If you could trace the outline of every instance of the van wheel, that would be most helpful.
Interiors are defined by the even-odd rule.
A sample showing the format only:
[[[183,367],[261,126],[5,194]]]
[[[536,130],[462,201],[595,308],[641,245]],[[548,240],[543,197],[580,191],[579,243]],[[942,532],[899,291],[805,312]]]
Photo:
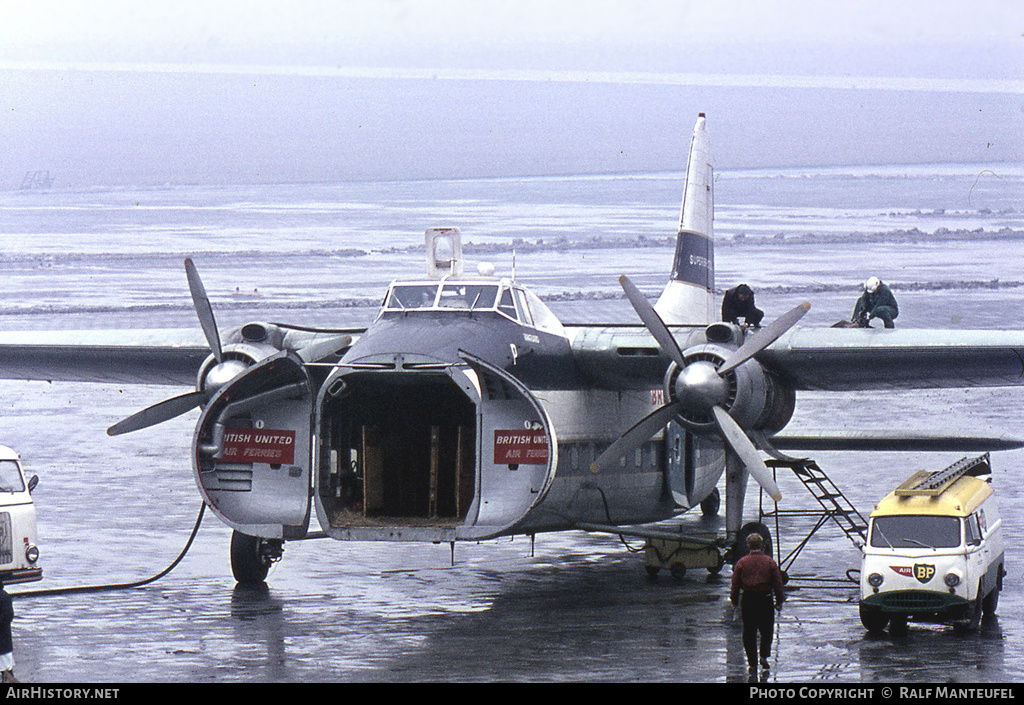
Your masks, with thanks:
[[[971,612],[966,619],[958,620],[954,623],[954,631],[961,634],[968,634],[976,631],[980,625],[983,611],[983,598],[980,591],[981,589],[979,584],[979,592],[971,608]]]
[[[279,540],[266,539],[245,534],[236,530],[232,534],[230,549],[231,566],[233,575],[238,583],[261,583],[266,579],[271,565],[280,558],[283,551],[283,542]]]
[[[889,622],[890,617],[879,609],[866,606],[862,604],[859,607],[860,618],[865,629],[872,634],[881,634],[885,629]]]
[[[993,588],[985,597],[982,602],[983,615],[993,615],[997,608],[1002,585],[1003,571],[1000,565],[996,584]]]

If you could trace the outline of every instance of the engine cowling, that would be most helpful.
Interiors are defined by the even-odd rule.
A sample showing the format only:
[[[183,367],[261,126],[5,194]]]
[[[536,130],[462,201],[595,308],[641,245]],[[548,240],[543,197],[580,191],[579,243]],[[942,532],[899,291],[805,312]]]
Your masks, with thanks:
[[[209,355],[202,364],[197,374],[196,388],[200,391],[207,391],[211,395],[226,383],[252,365],[278,352],[278,348],[268,344],[238,343],[228,345],[223,348],[222,358],[219,363],[213,354]]]
[[[683,352],[684,366],[672,363],[666,372],[664,384],[666,399],[677,403],[680,411],[678,417],[685,426],[697,433],[708,434],[718,433],[712,411],[713,406],[723,406],[741,427],[774,433],[782,429],[792,417],[795,407],[795,391],[782,383],[753,358],[720,376],[717,370],[734,350],[730,347],[713,343],[689,347]]]

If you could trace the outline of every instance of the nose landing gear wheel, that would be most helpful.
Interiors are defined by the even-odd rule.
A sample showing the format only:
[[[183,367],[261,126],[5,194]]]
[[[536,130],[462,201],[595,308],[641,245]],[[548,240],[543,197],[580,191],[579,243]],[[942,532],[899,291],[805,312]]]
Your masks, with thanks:
[[[232,534],[230,550],[231,566],[233,575],[238,583],[261,583],[266,579],[270,566],[280,558],[283,552],[283,541],[275,539],[266,539],[245,534],[235,530]]]

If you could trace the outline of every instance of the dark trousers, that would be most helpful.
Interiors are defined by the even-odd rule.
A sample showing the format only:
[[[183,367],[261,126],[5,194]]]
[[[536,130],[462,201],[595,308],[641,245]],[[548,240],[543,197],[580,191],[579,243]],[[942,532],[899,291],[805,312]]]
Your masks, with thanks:
[[[894,328],[895,311],[892,307],[886,306],[877,306],[871,313],[872,317],[880,318],[883,322],[885,328]]]
[[[774,628],[774,596],[770,591],[764,592],[743,591],[741,602],[741,614],[743,622],[743,643],[749,667],[756,667],[758,663],[758,654],[765,660],[771,655],[771,644]],[[758,637],[760,633],[760,649],[758,649]]]

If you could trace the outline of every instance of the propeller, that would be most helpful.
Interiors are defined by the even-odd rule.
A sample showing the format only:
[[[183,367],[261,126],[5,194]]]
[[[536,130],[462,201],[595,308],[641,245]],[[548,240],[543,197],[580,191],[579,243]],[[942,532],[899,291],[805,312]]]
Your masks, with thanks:
[[[217,363],[221,363],[223,356],[222,346],[212,307],[195,265],[191,258],[185,258],[184,263],[188,283],[194,306],[204,334],[209,344]]]
[[[675,380],[673,399],[649,414],[628,430],[594,461],[592,469],[596,471],[609,468],[623,456],[638,448],[684,410],[696,410],[711,416],[727,448],[738,457],[748,472],[776,502],[782,497],[779,489],[750,436],[730,414],[723,404],[727,399],[728,383],[724,375],[752,358],[792,327],[811,307],[805,302],[781,316],[747,340],[718,366],[706,359],[688,363],[670,331],[648,300],[624,274],[619,280],[631,305],[662,350],[681,370]]]
[[[191,258],[186,258],[184,264],[194,307],[217,364],[207,373],[207,383],[202,390],[189,392],[163,401],[146,408],[116,423],[107,429],[107,435],[115,436],[149,427],[176,417],[204,404],[222,384],[232,378],[248,366],[241,360],[224,360],[221,341],[210,302],[196,268]]]

